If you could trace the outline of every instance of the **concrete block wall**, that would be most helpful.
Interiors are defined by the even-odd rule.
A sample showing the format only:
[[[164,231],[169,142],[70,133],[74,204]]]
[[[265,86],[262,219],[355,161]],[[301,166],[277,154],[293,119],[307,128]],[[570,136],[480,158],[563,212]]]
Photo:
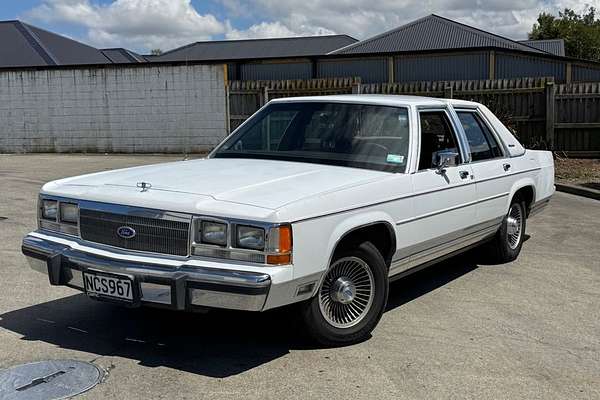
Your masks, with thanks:
[[[53,152],[182,153],[209,151],[226,135],[226,101],[223,65],[162,66],[111,66],[95,68],[0,71],[0,153]]]

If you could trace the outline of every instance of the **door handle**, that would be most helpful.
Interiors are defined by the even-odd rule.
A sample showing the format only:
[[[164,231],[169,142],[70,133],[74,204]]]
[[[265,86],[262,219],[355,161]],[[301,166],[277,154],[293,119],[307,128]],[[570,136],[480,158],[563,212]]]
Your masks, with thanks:
[[[464,179],[468,178],[469,174],[469,172],[467,171],[460,171],[459,174],[460,178],[463,179]]]
[[[504,171],[509,171],[511,167],[511,165],[507,163],[503,164],[503,167]]]

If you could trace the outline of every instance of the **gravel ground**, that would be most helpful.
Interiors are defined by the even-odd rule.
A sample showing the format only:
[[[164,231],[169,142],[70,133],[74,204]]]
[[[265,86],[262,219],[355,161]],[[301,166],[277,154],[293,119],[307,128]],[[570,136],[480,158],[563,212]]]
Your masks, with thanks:
[[[0,156],[0,368],[43,359],[71,359],[91,361],[108,372],[105,381],[80,398],[84,399],[282,399],[287,398],[376,399],[600,399],[600,202],[557,192],[548,209],[528,222],[528,238],[518,261],[504,265],[481,265],[474,256],[457,257],[392,284],[388,308],[371,339],[358,345],[334,349],[315,348],[300,332],[292,307],[259,314],[217,311],[202,315],[144,309],[130,310],[92,301],[72,289],[50,287],[46,277],[29,269],[20,251],[21,237],[34,228],[36,196],[40,186],[48,180],[93,171],[173,160],[169,156],[66,156],[50,155]]]

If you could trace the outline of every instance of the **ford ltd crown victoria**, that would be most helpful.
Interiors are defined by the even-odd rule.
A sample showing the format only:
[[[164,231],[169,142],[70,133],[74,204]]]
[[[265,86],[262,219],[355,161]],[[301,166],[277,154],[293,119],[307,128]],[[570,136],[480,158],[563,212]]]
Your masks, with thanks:
[[[485,254],[497,262],[510,262],[518,256],[524,241],[527,218],[547,205],[554,191],[554,166],[551,152],[526,150],[489,109],[475,102],[405,96],[349,95],[277,99],[267,104],[231,134],[205,158],[104,172],[57,180],[44,185],[39,196],[38,229],[25,237],[21,248],[33,268],[48,275],[51,285],[64,285],[85,292],[89,297],[134,307],[145,305],[181,310],[220,308],[253,311],[263,311],[295,303],[311,337],[325,345],[342,345],[364,340],[376,326],[386,306],[390,281],[401,278],[428,265],[478,245],[490,246]]]

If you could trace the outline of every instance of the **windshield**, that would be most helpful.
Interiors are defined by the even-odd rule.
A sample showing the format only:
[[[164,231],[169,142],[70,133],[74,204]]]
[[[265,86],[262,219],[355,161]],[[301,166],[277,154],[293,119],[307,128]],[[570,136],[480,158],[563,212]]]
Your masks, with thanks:
[[[395,172],[404,172],[408,156],[409,131],[408,109],[400,107],[356,104],[314,102],[291,102],[270,105],[262,110],[230,137],[225,142],[212,156],[218,158],[262,158],[336,165]]]

